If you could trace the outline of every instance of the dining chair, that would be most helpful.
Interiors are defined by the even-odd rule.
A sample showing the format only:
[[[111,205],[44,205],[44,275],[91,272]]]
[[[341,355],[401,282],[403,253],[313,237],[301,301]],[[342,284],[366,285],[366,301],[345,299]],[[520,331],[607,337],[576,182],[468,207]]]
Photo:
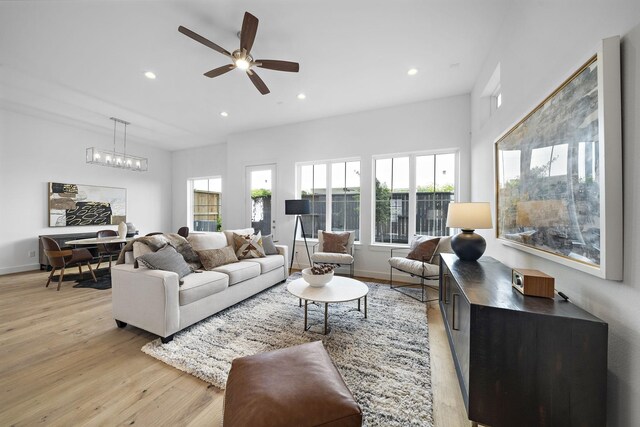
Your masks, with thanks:
[[[181,226],[183,227],[180,227],[177,233],[179,235],[185,238],[187,238],[189,234],[189,227],[185,226]]]
[[[45,287],[48,287],[56,270],[60,268],[61,270],[57,289],[59,292],[66,268],[77,264],[81,278],[83,275],[81,264],[85,261],[95,282],[98,282],[89,262],[94,258],[89,250],[84,248],[80,249],[66,249],[62,250],[56,241],[46,236],[41,236],[43,247],[50,264],[53,268],[47,282]]]
[[[103,257],[108,257],[109,263],[109,270],[111,269],[112,261],[113,256],[118,256],[121,250],[121,243],[99,243],[97,247],[99,257],[98,262],[96,269],[100,267]],[[97,232],[97,238],[115,237],[119,234],[113,230],[101,230]]]

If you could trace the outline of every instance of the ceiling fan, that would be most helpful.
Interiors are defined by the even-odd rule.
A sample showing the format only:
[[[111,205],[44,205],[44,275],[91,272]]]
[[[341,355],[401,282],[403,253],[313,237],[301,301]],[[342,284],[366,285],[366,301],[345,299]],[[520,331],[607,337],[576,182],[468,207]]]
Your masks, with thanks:
[[[250,53],[252,47],[254,42],[258,26],[259,20],[249,12],[245,12],[241,31],[240,32],[240,48],[231,53],[223,48],[194,32],[182,26],[178,28],[180,32],[206,46],[230,58],[233,63],[207,71],[204,75],[210,78],[219,76],[237,68],[245,71],[257,89],[264,95],[268,94],[270,91],[263,81],[252,68],[257,67],[279,71],[294,72],[299,72],[299,64],[295,62],[260,59],[254,60]]]

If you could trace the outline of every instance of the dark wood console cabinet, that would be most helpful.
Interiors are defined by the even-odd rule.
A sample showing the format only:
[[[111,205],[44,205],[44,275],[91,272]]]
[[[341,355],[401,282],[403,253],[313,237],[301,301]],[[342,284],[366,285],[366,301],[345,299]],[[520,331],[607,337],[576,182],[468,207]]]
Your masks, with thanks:
[[[608,327],[606,323],[560,297],[553,299],[524,296],[511,287],[511,269],[491,257],[483,257],[477,262],[462,261],[452,254],[441,254],[439,302],[469,420],[486,426],[499,427],[555,426],[560,427],[606,426],[607,356]]]

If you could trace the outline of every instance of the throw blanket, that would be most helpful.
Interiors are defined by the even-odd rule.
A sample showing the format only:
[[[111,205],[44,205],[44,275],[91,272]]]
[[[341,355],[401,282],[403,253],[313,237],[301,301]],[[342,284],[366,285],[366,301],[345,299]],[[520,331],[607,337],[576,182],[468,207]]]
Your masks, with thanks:
[[[192,267],[199,268],[200,261],[198,256],[189,243],[185,238],[175,233],[167,233],[165,234],[141,237],[127,243],[121,251],[116,262],[116,265],[123,264],[125,263],[125,253],[128,252],[133,251],[133,244],[137,242],[145,244],[154,252],[160,249],[168,244],[175,248],[177,252],[182,255],[187,263],[193,264]]]

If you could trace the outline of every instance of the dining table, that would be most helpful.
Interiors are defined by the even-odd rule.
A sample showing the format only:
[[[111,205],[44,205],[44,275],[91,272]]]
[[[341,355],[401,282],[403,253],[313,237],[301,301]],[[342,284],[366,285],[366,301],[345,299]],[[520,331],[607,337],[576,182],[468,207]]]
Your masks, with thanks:
[[[134,237],[124,237],[114,236],[114,237],[90,238],[80,239],[65,241],[65,245],[75,245],[73,246],[82,245],[86,245],[109,244],[124,244],[135,239]]]

